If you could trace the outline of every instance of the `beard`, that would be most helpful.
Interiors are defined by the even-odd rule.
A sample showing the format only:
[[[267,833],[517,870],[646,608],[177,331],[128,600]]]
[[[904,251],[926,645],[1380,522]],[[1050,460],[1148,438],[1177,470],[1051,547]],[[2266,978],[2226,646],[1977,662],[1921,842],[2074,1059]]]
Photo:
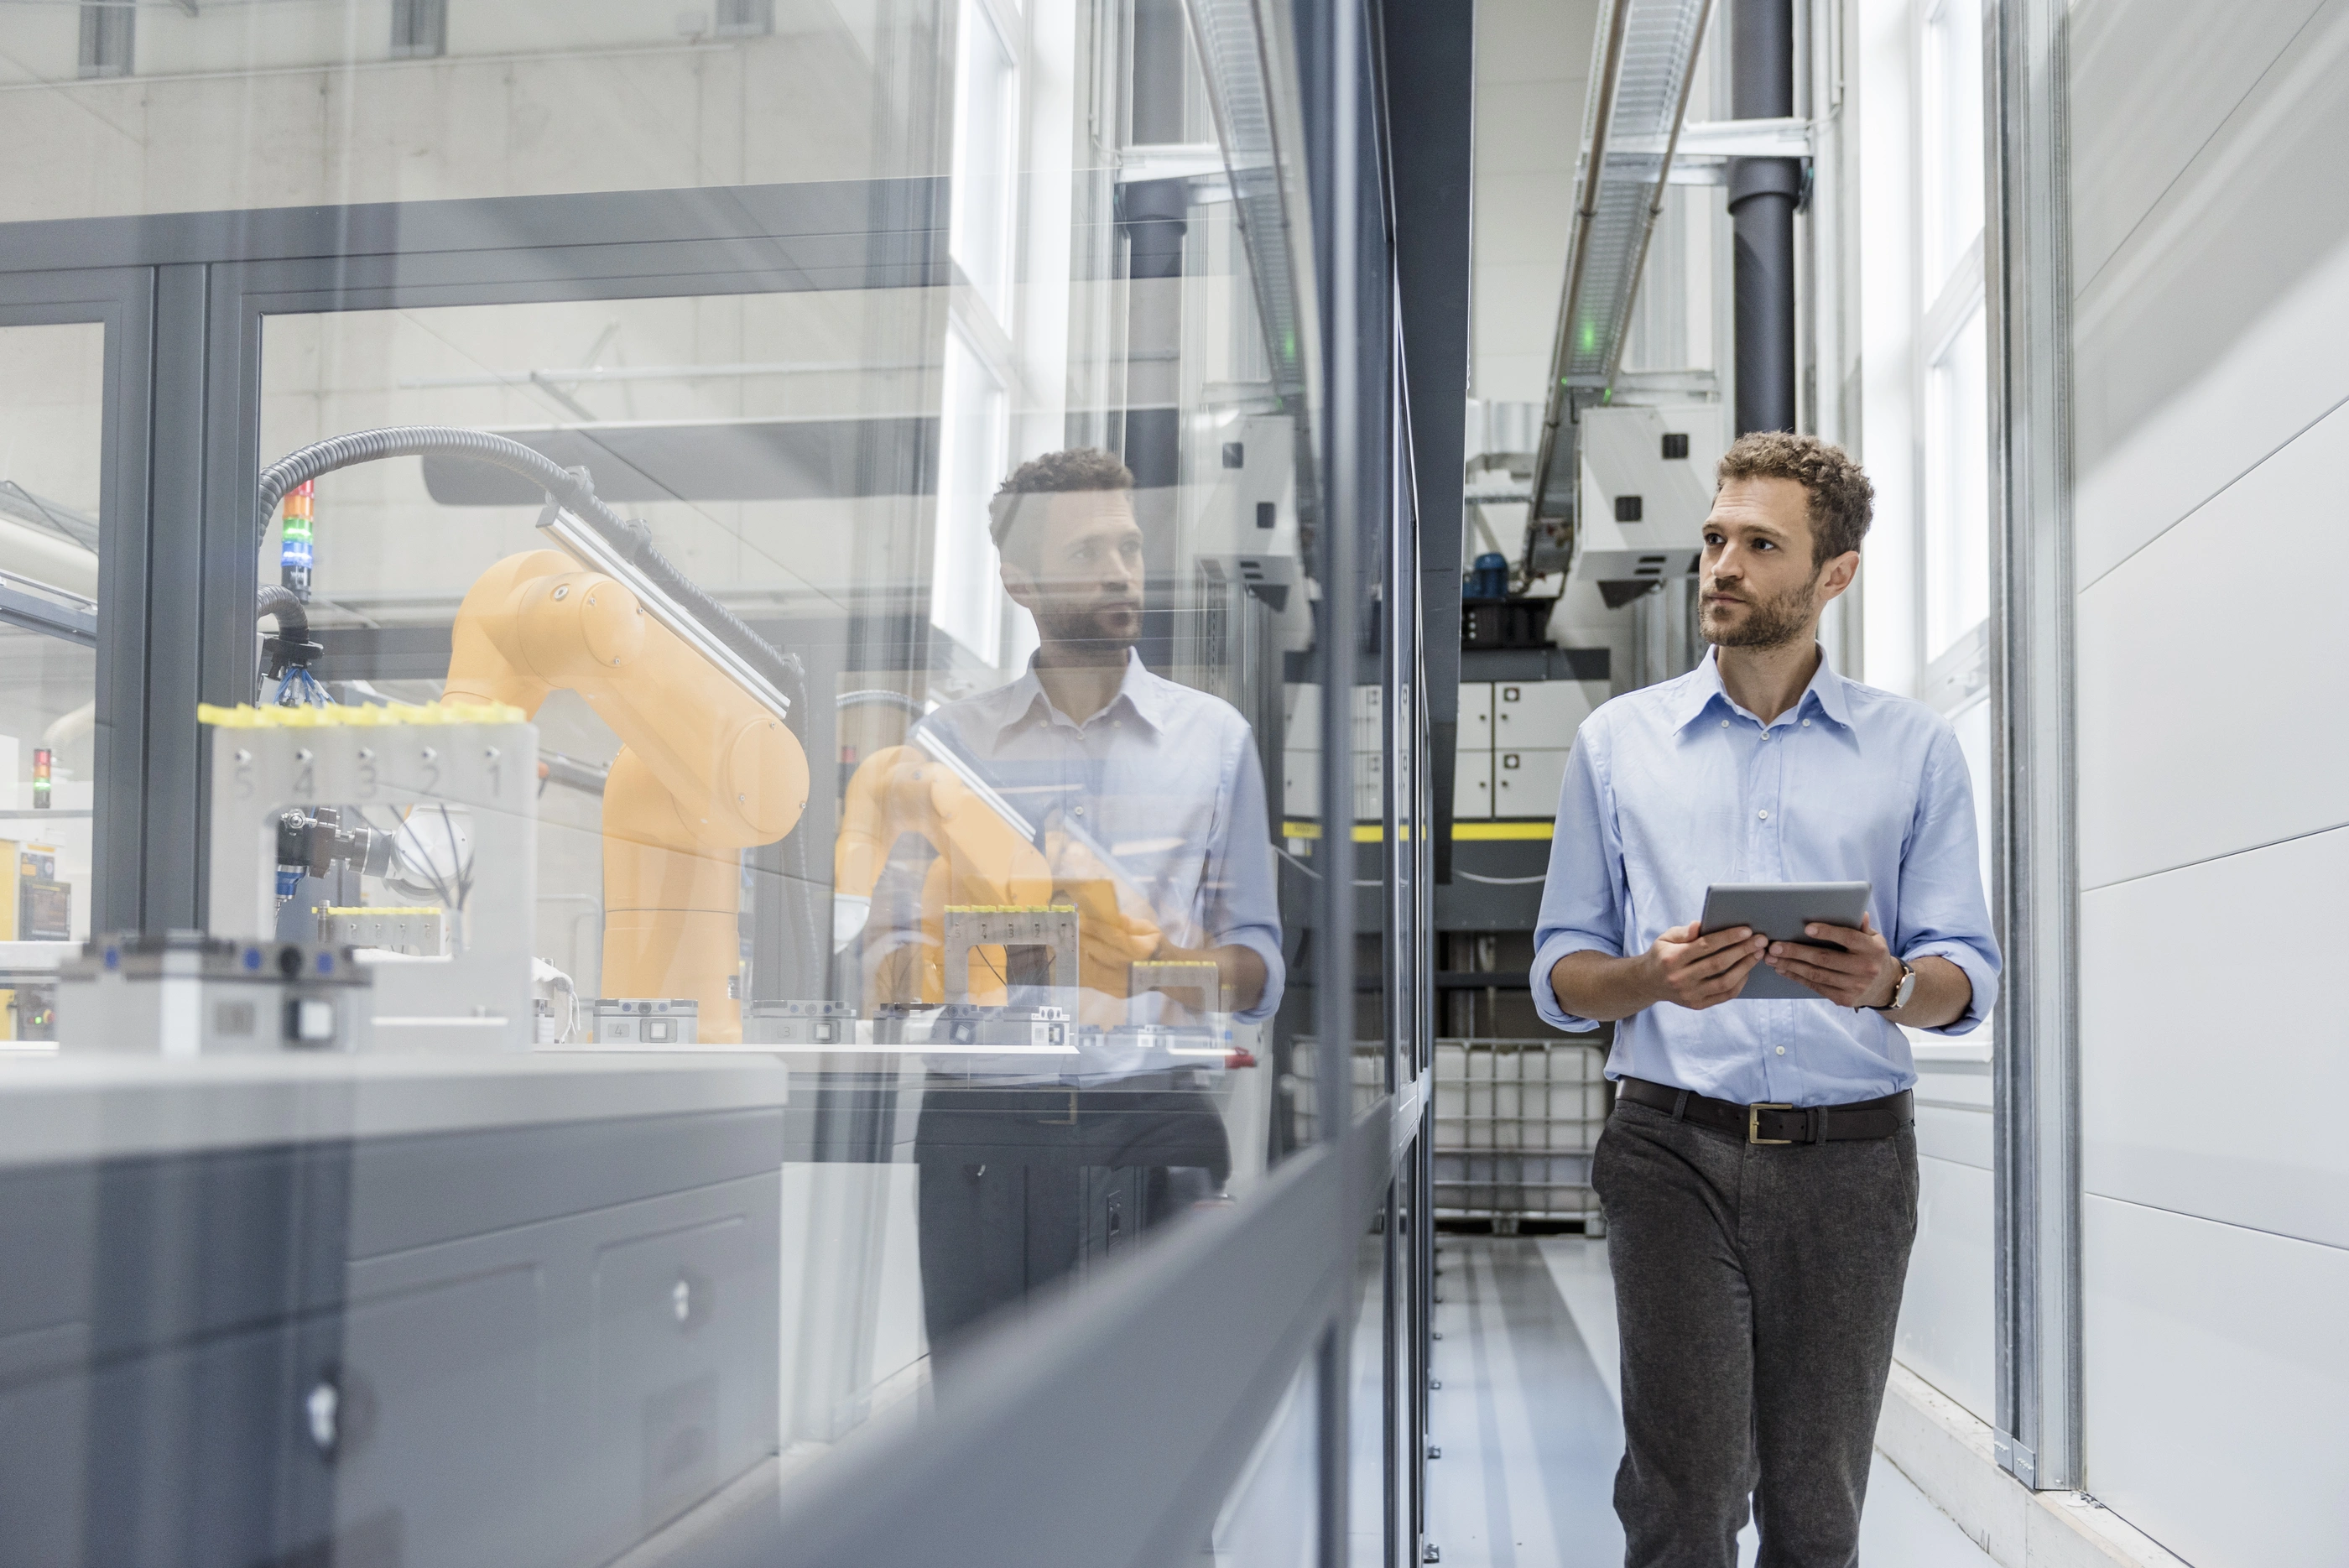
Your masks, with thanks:
[[[1808,635],[1816,608],[1816,590],[1820,575],[1816,570],[1809,580],[1772,598],[1747,600],[1747,613],[1742,623],[1722,625],[1711,607],[1703,607],[1700,623],[1706,641],[1722,648],[1779,648]]]
[[[1038,616],[1039,640],[1053,650],[1062,662],[1103,663],[1123,661],[1127,651],[1137,643],[1140,626],[1139,606],[1109,605],[1053,610]]]

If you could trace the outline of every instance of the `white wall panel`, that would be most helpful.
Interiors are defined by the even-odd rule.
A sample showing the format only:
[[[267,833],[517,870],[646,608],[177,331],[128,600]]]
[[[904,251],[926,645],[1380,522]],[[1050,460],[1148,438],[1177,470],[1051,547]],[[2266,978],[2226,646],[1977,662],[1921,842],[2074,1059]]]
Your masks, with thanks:
[[[2349,1298],[2349,1252],[2092,1196],[2083,1202],[2086,1489],[2128,1521],[2198,1568],[2339,1568],[2349,1553],[2349,1344],[2342,1306]]]
[[[1919,1233],[1912,1251],[1896,1339],[1896,1358],[1985,1421],[1994,1421],[1994,1303],[1992,1181],[1988,1169],[1921,1155]]]
[[[2081,595],[2076,623],[2080,871],[2088,889],[2349,822],[2349,728],[2337,722],[2341,672],[2349,666],[2349,617],[2339,601],[2337,575],[2323,565],[2340,550],[2342,473],[2349,471],[2349,408],[2321,423]],[[2349,341],[2349,275],[2343,280],[2344,341]]]
[[[1920,1152],[1989,1170],[1992,1165],[1990,1063],[1940,1063],[1920,1058],[1916,1063],[1920,1078],[1914,1089]]]
[[[2349,969],[2341,953],[2340,890],[2349,887],[2349,830],[2339,830],[2085,894],[2082,903],[2081,1017],[2083,1180],[2087,1191],[2349,1248],[2349,1140],[2342,1136],[2337,1107],[2349,1103],[2349,1031],[2333,979]]]
[[[2072,236],[2075,286],[2086,286],[2321,6],[2316,0],[2264,0],[2259,5],[2219,6],[2198,0],[2082,0],[2070,10]]]
[[[2342,150],[2349,139],[2349,0],[2328,0],[2098,271],[2082,287],[2075,311],[2074,395],[2076,554],[2082,583],[2092,582],[2349,396],[2349,182],[2340,178]],[[2158,132],[2173,110],[2163,93],[2140,83],[2091,121],[2072,118],[2074,140],[2128,147]],[[2240,28],[2247,7],[2207,7],[2214,26]]]

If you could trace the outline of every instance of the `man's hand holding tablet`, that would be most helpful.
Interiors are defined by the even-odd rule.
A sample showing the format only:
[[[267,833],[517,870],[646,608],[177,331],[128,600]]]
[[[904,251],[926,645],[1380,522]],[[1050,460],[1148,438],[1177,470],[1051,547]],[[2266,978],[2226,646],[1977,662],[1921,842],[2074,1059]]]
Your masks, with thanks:
[[[1764,960],[1777,972],[1806,986],[1826,1000],[1847,1008],[1884,1007],[1892,1002],[1903,972],[1903,963],[1891,955],[1886,940],[1873,928],[1871,917],[1864,912],[1859,929],[1816,922],[1805,925],[1806,942],[1771,942]]]
[[[1766,938],[1742,925],[1702,934],[1696,921],[1663,931],[1641,959],[1648,988],[1654,1001],[1670,1002],[1692,1010],[1705,1010],[1740,996],[1769,944]]]
[[[1709,888],[1697,932],[1724,934],[1740,929],[1764,939],[1763,969],[1750,974],[1737,996],[1746,1000],[1830,1000],[1848,1007],[1867,1004],[1857,998],[1873,994],[1883,976],[1883,962],[1890,962],[1891,985],[1897,985],[1900,971],[1867,916],[1871,886],[1865,882],[1829,883],[1715,884]]]

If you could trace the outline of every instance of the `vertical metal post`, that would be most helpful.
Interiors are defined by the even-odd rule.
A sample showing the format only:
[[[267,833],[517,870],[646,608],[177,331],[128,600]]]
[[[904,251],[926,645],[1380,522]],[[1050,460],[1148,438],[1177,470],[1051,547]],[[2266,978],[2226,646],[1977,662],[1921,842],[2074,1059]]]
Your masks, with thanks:
[[[1997,897],[2007,974],[1996,1016],[1993,1075],[1998,1459],[2025,1484],[2043,1490],[2076,1486],[2082,1478],[2081,1360],[2076,964],[2078,903],[2075,804],[2068,206],[2064,98],[2066,66],[2064,0],[1983,0],[1989,187],[1984,250],[1990,314],[1992,487],[1998,506],[1992,636],[1998,784],[1994,803]]]
[[[1327,524],[1320,530],[1322,597],[1321,815],[1329,853],[1319,891],[1316,928],[1317,1122],[1325,1139],[1335,1143],[1346,1193],[1356,1189],[1353,1163],[1361,1154],[1349,1136],[1352,1115],[1351,1060],[1357,1006],[1353,987],[1355,919],[1351,694],[1360,660],[1359,537],[1377,513],[1377,490],[1365,483],[1366,444],[1375,407],[1364,400],[1364,273],[1363,20],[1360,0],[1324,0],[1327,6],[1312,33],[1322,55],[1307,68],[1319,70],[1330,119],[1322,179],[1327,205],[1329,374],[1326,397]],[[1340,1568],[1350,1556],[1350,1331],[1359,1294],[1349,1287],[1323,1340],[1319,1393],[1319,1560],[1324,1568]]]
[[[150,535],[149,477],[155,289],[152,269],[127,269],[110,275],[114,298],[107,312],[101,452],[98,639],[95,674],[94,795],[91,929],[96,932],[138,928],[145,874],[146,730]]]
[[[137,909],[109,911],[149,931],[201,926],[205,772],[196,704],[214,695],[203,689],[205,610],[212,594],[204,536],[209,450],[207,378],[211,366],[212,299],[210,266],[177,263],[156,269],[151,363],[143,429],[150,448],[148,466],[144,691],[139,710],[116,721],[138,724],[145,772],[137,813],[140,855]],[[252,659],[254,589],[243,590],[243,658]]]
[[[1468,389],[1475,78],[1475,6],[1388,4],[1381,10],[1387,122],[1410,129],[1389,141],[1395,204],[1409,219],[1397,224],[1394,244],[1401,327],[1407,352],[1402,373],[1408,391],[1410,443],[1423,613],[1426,748],[1433,787],[1433,875],[1448,881],[1456,750],[1465,396]]]

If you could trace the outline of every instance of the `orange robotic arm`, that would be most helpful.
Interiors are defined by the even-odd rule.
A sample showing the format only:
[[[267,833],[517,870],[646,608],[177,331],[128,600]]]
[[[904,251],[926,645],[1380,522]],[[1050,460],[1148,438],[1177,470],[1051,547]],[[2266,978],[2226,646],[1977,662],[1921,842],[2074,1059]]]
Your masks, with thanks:
[[[1054,877],[1040,852],[949,770],[913,745],[876,752],[861,764],[846,790],[835,852],[835,892],[850,898],[870,898],[895,842],[904,833],[918,834],[938,853],[925,882],[917,975],[875,1002],[937,1003],[944,1001],[943,925],[946,904],[1040,906],[1050,902]],[[971,1001],[1000,1004],[1003,997],[1000,981],[975,990]],[[992,949],[992,967],[1000,975],[1003,955]]]
[[[699,1038],[717,1044],[740,1040],[740,1012],[732,983],[739,971],[740,850],[781,839],[797,823],[808,800],[810,769],[796,738],[776,715],[645,611],[626,585],[553,550],[508,556],[477,578],[456,615],[445,700],[506,701],[533,715],[554,688],[576,691],[624,742],[605,785],[603,806],[605,920],[602,992],[610,996],[695,998],[699,1004]]]
[[[876,976],[874,1002],[937,1003],[947,999],[999,1005],[1006,998],[1002,949],[979,948],[992,981],[974,981],[969,997],[945,997],[944,910],[948,904],[1033,907],[1054,903],[1074,906],[1080,926],[1079,977],[1090,1022],[1123,1022],[1132,964],[1162,951],[1163,935],[1143,896],[1092,852],[1055,831],[1041,852],[948,768],[914,745],[877,752],[861,765],[848,786],[835,852],[835,889],[845,897],[869,899],[896,837],[918,833],[938,852],[923,884],[920,940],[910,954],[916,970]]]

